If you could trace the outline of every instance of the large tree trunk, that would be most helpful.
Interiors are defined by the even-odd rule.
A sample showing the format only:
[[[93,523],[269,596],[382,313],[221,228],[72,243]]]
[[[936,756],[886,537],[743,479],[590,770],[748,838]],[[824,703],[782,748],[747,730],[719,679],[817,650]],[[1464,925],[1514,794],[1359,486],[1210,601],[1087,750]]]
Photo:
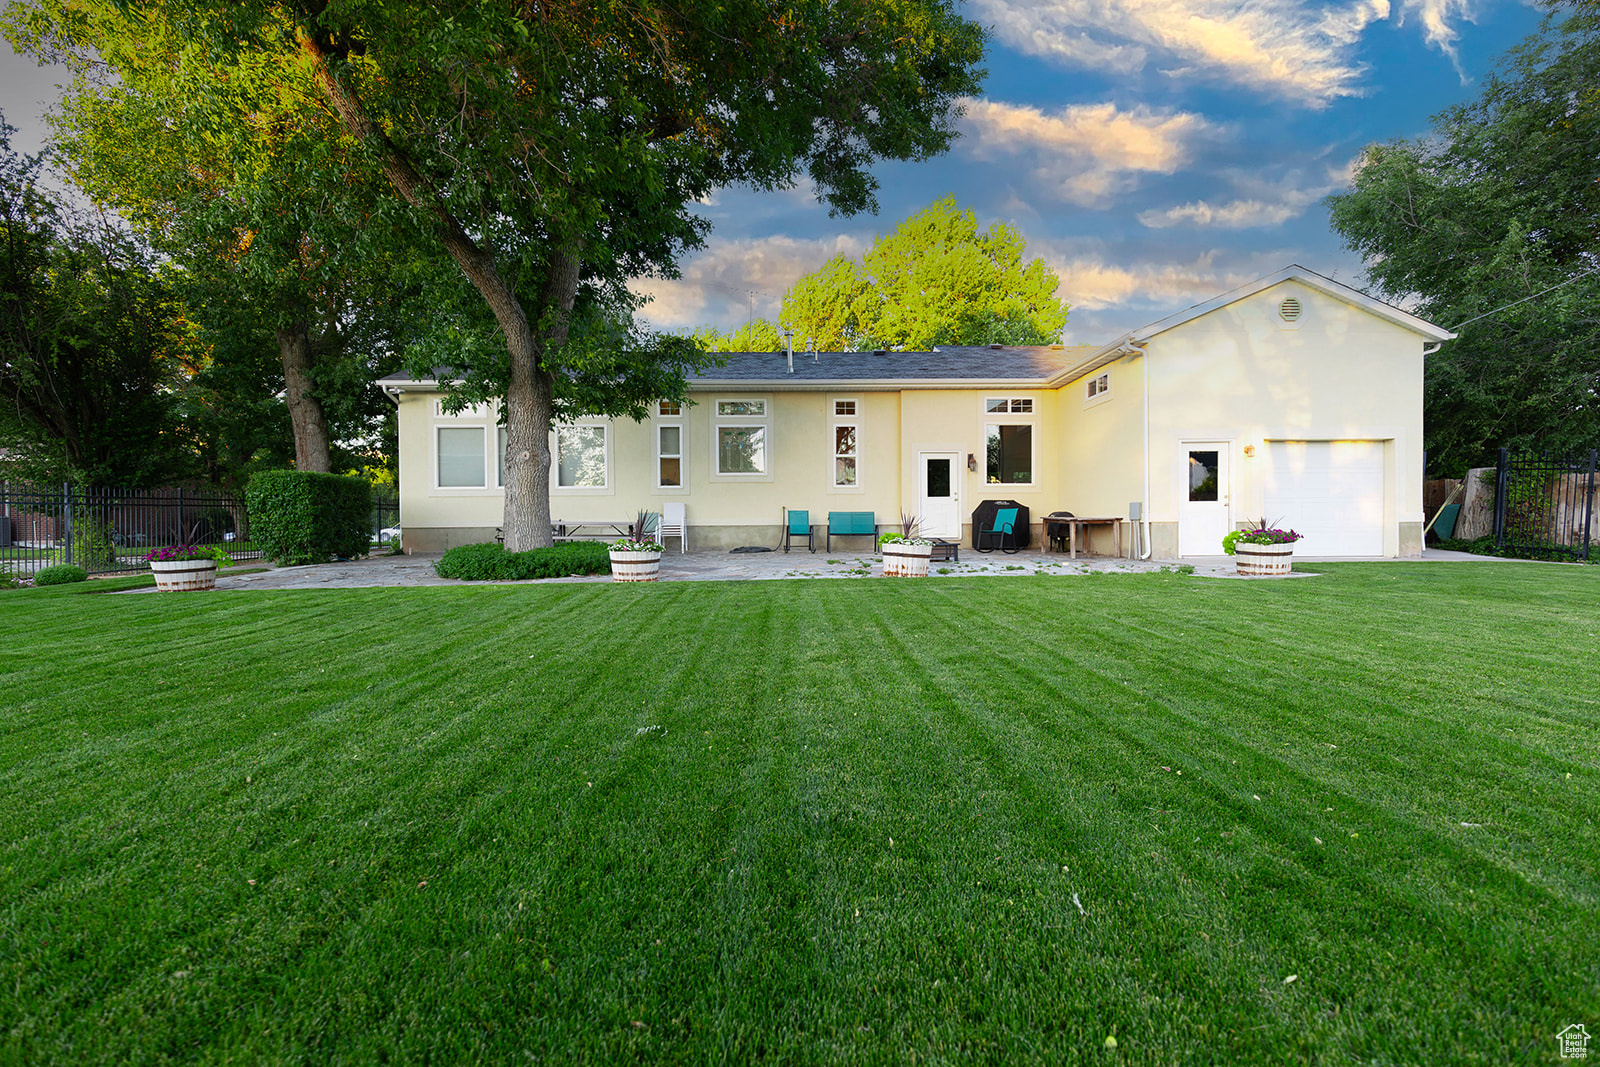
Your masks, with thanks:
[[[293,431],[297,470],[332,473],[329,427],[324,411],[313,393],[310,375],[313,360],[307,324],[296,323],[288,327],[276,329],[276,334],[285,375],[286,395]]]
[[[541,365],[543,351],[566,341],[568,316],[574,306],[580,264],[576,253],[562,248],[552,254],[536,321],[545,321],[544,312],[556,309],[552,328],[543,337],[535,337],[527,315],[513,290],[498,273],[492,253],[472,240],[401,149],[377,127],[352,89],[335,75],[327,62],[330,47],[301,25],[296,32],[302,50],[313,59],[317,85],[347,131],[374,150],[390,182],[406,202],[430,214],[443,247],[489,305],[505,338],[510,358],[510,379],[506,393],[507,447],[503,533],[506,550],[520,551],[553,545],[549,503],[550,434],[553,405],[553,379]]]

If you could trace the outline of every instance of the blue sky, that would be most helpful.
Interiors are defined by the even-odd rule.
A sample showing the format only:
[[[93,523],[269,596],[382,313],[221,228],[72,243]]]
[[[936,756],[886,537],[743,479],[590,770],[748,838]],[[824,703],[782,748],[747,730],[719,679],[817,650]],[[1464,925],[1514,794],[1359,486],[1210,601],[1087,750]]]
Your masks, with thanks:
[[[653,297],[644,314],[657,326],[674,329],[706,324],[732,330],[753,314],[775,317],[782,294],[797,278],[839,252],[858,255],[876,235],[946,194],[976,212],[981,227],[999,219],[1013,224],[1062,279],[1058,294],[1072,306],[1065,341],[1096,344],[1294,262],[1358,286],[1362,267],[1329,230],[1323,197],[1344,187],[1355,159],[1367,143],[1426,134],[1434,112],[1471,99],[1504,51],[1537,28],[1540,13],[1517,0],[967,0],[967,16],[993,29],[984,94],[968,102],[960,138],[948,154],[929,163],[883,165],[880,214],[832,220],[806,187],[772,194],[723,189],[700,208],[715,226],[707,248],[684,261],[681,281],[640,283]],[[39,114],[54,97],[55,75],[0,47],[0,107],[19,132],[13,146],[34,151],[45,136]]]
[[[969,102],[961,138],[947,155],[926,164],[881,166],[880,214],[832,220],[806,189],[772,195],[724,190],[702,209],[715,226],[708,248],[685,262],[682,281],[643,285],[656,297],[644,312],[657,325],[737,327],[751,312],[774,318],[784,289],[837,252],[858,255],[873,237],[947,193],[976,212],[981,227],[1000,219],[1013,224],[1062,279],[1058,294],[1072,306],[1065,338],[1070,343],[1099,343],[1294,262],[1353,285],[1362,282],[1361,264],[1330,231],[1322,198],[1346,186],[1353,161],[1367,143],[1424,135],[1435,112],[1473,98],[1506,49],[1538,28],[1540,12],[1515,0],[1011,0],[968,0],[967,16],[994,29],[983,96]]]

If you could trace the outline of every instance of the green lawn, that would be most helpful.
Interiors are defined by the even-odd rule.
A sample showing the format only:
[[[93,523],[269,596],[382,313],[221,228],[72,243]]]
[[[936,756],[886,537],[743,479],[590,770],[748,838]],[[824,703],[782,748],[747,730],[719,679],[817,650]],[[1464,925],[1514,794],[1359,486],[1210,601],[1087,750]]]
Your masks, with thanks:
[[[1556,1033],[1573,1022],[1600,1032],[1600,568],[1487,564],[1323,566],[1324,577],[1276,582],[1212,581],[1174,574],[907,581],[615,584],[93,596],[66,589],[0,593],[0,968],[0,1061],[24,1063],[885,1062],[1557,1063]]]

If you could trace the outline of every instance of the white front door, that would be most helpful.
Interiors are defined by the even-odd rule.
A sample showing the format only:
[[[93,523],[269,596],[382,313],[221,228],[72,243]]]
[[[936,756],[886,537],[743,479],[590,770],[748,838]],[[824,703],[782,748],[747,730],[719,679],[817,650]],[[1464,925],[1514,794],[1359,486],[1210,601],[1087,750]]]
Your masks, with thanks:
[[[921,535],[929,537],[959,539],[961,534],[961,519],[959,498],[958,453],[943,453],[921,452],[918,456],[920,495],[919,514]]]
[[[1226,442],[1209,443],[1184,443],[1180,450],[1179,552],[1181,556],[1223,554],[1222,539],[1232,528],[1230,503],[1231,489],[1228,460],[1230,444]]]

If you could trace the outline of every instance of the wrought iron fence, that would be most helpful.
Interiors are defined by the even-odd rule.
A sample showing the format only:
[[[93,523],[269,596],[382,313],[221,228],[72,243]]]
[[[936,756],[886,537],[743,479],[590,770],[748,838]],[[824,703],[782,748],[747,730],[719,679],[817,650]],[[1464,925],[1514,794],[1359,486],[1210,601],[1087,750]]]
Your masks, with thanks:
[[[1495,503],[1495,537],[1497,547],[1512,554],[1531,558],[1588,560],[1594,537],[1597,453],[1594,449],[1581,459],[1513,456],[1504,448],[1499,454]]]
[[[373,532],[373,541],[379,543],[386,543],[399,540],[400,519],[399,502],[397,497],[382,496],[374,495],[370,528]]]
[[[71,563],[97,574],[143,570],[147,553],[154,548],[181,544],[222,546],[236,561],[261,557],[248,541],[248,525],[243,501],[208,488],[184,486],[139,490],[36,486],[17,483],[0,483],[0,567],[23,577],[53,563]]]

